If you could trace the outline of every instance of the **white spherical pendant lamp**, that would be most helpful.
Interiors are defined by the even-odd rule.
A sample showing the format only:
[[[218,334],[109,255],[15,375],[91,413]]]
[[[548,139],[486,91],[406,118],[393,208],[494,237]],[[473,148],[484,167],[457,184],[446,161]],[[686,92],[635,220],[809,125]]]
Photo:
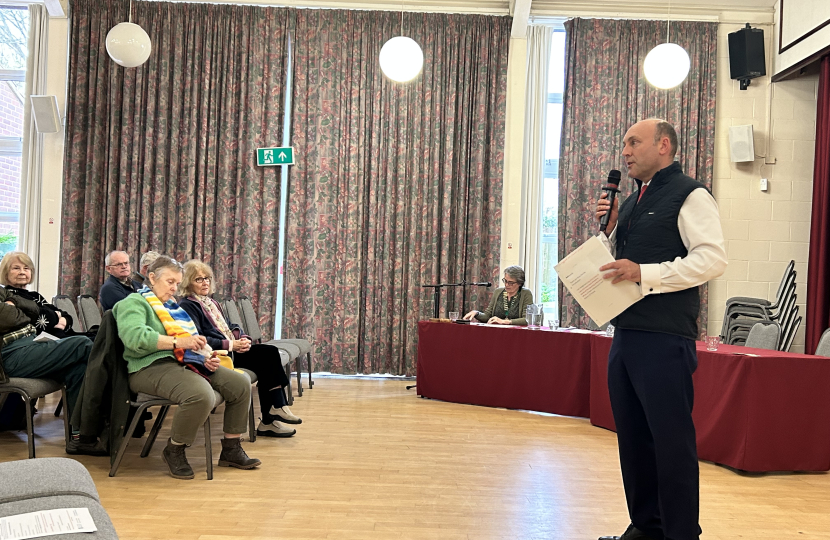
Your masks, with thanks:
[[[114,62],[126,68],[132,68],[142,65],[149,58],[152,49],[150,37],[139,25],[129,22],[122,22],[112,28],[108,33],[106,39],[106,50]]]
[[[408,37],[398,36],[387,41],[380,50],[379,60],[381,69],[386,76],[397,82],[407,82],[415,78],[422,71],[424,59],[422,50],[418,43]]]
[[[684,48],[674,43],[665,43],[655,47],[646,56],[643,66],[645,77],[650,84],[661,89],[671,89],[681,84],[686,78],[690,69],[690,57]]]

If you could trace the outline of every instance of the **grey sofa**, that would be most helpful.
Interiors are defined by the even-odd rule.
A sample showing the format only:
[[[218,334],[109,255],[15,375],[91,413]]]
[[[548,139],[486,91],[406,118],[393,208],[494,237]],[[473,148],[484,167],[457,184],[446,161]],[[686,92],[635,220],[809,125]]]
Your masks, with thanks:
[[[41,458],[0,463],[0,517],[22,514],[44,510],[67,508],[88,508],[98,530],[93,533],[78,533],[44,536],[38,538],[52,538],[64,540],[81,539],[91,540],[106,539],[119,539],[106,511],[102,506],[94,482],[85,467],[75,460],[64,458]]]

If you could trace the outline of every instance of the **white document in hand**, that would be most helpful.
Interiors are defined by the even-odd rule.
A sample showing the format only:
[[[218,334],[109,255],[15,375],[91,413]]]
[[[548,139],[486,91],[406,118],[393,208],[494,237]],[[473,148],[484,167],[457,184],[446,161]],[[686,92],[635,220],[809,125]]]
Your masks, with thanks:
[[[639,284],[629,281],[622,281],[614,286],[611,279],[603,279],[603,272],[598,268],[615,260],[598,237],[592,237],[562,260],[554,267],[560,279],[579,304],[597,325],[603,325],[642,298]]]

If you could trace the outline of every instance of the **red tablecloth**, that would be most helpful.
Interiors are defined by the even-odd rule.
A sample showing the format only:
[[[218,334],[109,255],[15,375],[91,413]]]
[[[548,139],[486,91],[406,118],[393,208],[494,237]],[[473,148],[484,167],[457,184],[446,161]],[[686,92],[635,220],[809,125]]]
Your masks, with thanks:
[[[588,417],[589,411],[590,362],[584,360],[590,358],[590,335],[511,327],[494,328],[490,326],[419,322],[417,385],[419,395],[453,402],[547,412],[563,415]]]
[[[830,359],[819,357],[722,345],[717,352],[708,352],[700,342],[698,348],[699,365],[694,377],[695,389],[694,417],[700,458],[748,471],[826,471],[830,467]],[[455,402],[541,411],[565,415],[589,417],[594,425],[614,430],[614,425],[607,388],[607,358],[611,340],[605,336],[518,328],[500,328],[421,322],[419,327],[418,391],[421,396]],[[752,353],[760,357],[736,356],[735,352]]]

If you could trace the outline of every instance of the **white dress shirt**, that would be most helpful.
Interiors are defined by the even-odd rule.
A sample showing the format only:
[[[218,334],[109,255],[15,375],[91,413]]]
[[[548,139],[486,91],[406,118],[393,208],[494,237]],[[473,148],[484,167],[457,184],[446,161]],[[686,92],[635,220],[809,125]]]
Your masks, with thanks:
[[[678,257],[673,260],[655,264],[640,264],[641,278],[640,285],[642,295],[667,293],[679,291],[698,286],[723,274],[727,264],[727,259],[717,203],[707,190],[698,188],[689,195],[681,206],[678,218],[678,228],[683,243],[688,252],[685,258]],[[616,227],[607,237],[605,233],[600,233],[600,238],[612,254],[616,254]]]

